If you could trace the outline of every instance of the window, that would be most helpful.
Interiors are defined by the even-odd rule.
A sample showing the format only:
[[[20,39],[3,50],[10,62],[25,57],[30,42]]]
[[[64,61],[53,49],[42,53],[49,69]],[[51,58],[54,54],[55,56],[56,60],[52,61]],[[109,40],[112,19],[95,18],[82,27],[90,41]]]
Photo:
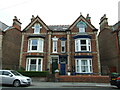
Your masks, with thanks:
[[[53,53],[57,53],[57,44],[58,38],[56,38],[56,35],[53,39],[52,37],[53,43]]]
[[[44,42],[43,44],[44,40],[40,38],[35,38],[37,39],[29,39],[28,42],[28,51],[31,52],[43,52],[43,46]]]
[[[11,75],[11,73],[7,71],[3,71],[3,74],[1,75],[6,75],[7,77],[10,73]]]
[[[91,51],[91,43],[90,39],[76,39],[75,42],[75,50],[76,52],[87,51]]]
[[[57,41],[53,41],[53,52],[56,53],[57,53]]]
[[[80,25],[79,23],[79,32],[85,32],[85,25],[81,23]]]
[[[40,29],[43,28],[39,25],[41,24],[36,23],[33,28],[34,30],[34,34],[39,34],[40,33]]]
[[[64,53],[65,53],[65,41],[61,41],[61,52]]]
[[[90,59],[76,59],[76,73],[92,73],[92,60]]]
[[[42,58],[27,58],[26,65],[26,71],[42,71]]]
[[[80,32],[84,33],[87,26],[85,22],[82,21],[78,22],[77,27],[78,29],[79,27],[79,32],[82,33]]]

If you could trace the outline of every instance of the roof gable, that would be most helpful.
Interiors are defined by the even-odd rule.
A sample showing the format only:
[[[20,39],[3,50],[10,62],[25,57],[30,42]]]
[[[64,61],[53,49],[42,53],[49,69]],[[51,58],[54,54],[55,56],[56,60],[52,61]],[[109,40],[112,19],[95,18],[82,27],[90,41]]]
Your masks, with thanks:
[[[47,30],[49,30],[48,26],[41,20],[39,16],[36,17],[36,18],[27,25],[23,31],[26,31],[27,30],[33,25],[37,22],[38,22]]]
[[[96,30],[97,30],[90,22],[85,19],[87,18],[84,18],[81,14],[69,28],[69,30],[73,29],[73,27],[79,23],[81,21],[85,22],[87,26],[88,25],[91,29]]]

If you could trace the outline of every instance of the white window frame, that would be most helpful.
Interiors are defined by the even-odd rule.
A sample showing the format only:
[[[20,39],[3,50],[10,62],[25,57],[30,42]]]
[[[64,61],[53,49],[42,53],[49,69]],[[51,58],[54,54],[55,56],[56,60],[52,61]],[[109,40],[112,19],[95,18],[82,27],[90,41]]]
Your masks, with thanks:
[[[90,52],[91,50],[91,39],[87,38],[77,38],[79,39],[75,39],[75,52],[86,52],[86,51]],[[86,40],[86,44],[81,44],[81,40]],[[81,48],[82,46],[86,46],[86,50],[82,50]]]
[[[34,34],[39,34],[40,32],[41,27],[42,28],[39,23],[37,23],[33,26],[35,27],[31,27],[34,29]],[[37,26],[38,24],[38,28],[36,28]]]
[[[28,52],[43,52],[44,44],[44,39],[40,38],[30,38],[28,41]],[[37,49],[38,50],[32,50],[32,40],[38,40]]]
[[[79,32],[82,33],[80,32],[84,33],[85,31],[85,25],[83,24],[79,24]]]
[[[32,71],[30,69],[31,61],[32,59],[36,59],[36,70],[32,70],[34,71],[38,71],[39,70],[38,67],[39,60],[41,60],[41,66],[40,64],[41,68],[40,66],[40,71],[42,71],[43,63],[43,58],[27,58],[26,61],[26,71]]]
[[[86,58],[80,58],[82,59],[77,59],[75,60],[76,66],[76,73],[93,73],[92,64],[92,59],[87,59],[89,58],[84,59]],[[82,66],[85,66],[89,68],[87,68],[88,72],[87,71],[85,72],[82,71]],[[80,65],[83,63],[80,63],[84,60],[88,62],[86,63],[89,65]]]
[[[57,48],[58,38],[56,38],[56,35],[53,39],[52,37],[53,43],[53,53],[57,53]]]
[[[61,41],[61,51],[63,53],[67,52],[66,51],[66,41]],[[64,52],[62,49],[62,48],[64,48]]]

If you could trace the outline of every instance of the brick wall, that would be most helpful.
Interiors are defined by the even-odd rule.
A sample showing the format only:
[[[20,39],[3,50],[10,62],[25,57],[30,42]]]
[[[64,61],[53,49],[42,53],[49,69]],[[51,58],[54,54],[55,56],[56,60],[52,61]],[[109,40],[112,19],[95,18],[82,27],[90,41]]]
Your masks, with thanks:
[[[102,73],[105,74],[109,74],[111,72],[116,72],[117,71],[117,67],[118,61],[117,63],[118,59],[118,51],[116,41],[116,36],[112,31],[112,30],[108,28],[104,28],[100,33],[98,37],[99,43],[100,57],[101,63]]]
[[[3,45],[2,49],[3,49],[2,53],[3,55],[2,59],[3,57],[2,61],[2,65],[3,67],[1,68],[8,69],[12,69],[17,70],[19,66],[20,51],[21,41],[21,32],[19,30],[15,29],[12,29],[8,30],[4,33],[2,47]]]
[[[89,83],[87,82],[94,83],[109,83],[109,76],[95,76],[93,75],[94,76],[89,75],[91,76],[87,75],[85,76],[83,75],[79,76],[81,75],[76,76],[78,75],[74,76],[59,76],[58,79],[60,82],[85,82]]]

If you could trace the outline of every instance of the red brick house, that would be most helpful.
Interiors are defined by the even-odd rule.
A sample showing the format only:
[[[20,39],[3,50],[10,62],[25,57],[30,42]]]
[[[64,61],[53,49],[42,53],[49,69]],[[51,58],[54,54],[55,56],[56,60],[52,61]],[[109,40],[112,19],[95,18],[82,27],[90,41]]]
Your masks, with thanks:
[[[101,68],[102,74],[108,75],[109,74],[113,72],[115,72],[120,73],[120,31],[119,33],[120,27],[120,22],[119,22],[114,25],[109,25],[107,19],[108,19],[105,14],[100,20],[100,32],[98,36],[99,45],[100,55]]]
[[[100,64],[99,57],[97,33],[98,30],[91,24],[91,21],[89,15],[87,15],[86,19],[84,16],[80,15],[73,23],[72,25],[53,25],[49,26],[44,23],[40,18],[39,16],[36,17],[32,16],[31,22],[28,24],[22,32],[22,37],[21,48],[19,66],[25,68],[26,71],[48,71],[48,69],[51,73],[55,73],[55,69],[59,69],[61,75],[66,75],[69,70],[71,73],[72,74],[100,74]]]
[[[13,25],[11,26],[7,26],[7,28],[3,30],[2,31],[2,36],[3,34],[2,41],[2,54],[1,53],[0,55],[2,55],[2,59],[1,58],[2,64],[2,69],[9,69],[18,70],[19,68],[19,62],[20,54],[21,40],[21,22],[17,19],[16,15],[13,20]]]

